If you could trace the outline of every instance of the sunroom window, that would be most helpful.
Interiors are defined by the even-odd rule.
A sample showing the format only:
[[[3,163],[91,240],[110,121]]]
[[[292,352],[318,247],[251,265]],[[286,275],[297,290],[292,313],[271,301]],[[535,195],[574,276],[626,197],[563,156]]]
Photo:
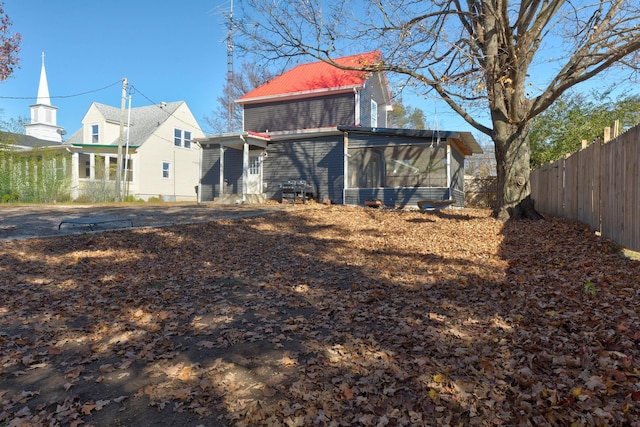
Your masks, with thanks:
[[[428,144],[415,144],[380,147],[350,148],[348,166],[348,188],[405,187],[447,187],[447,150],[445,144],[438,145]]]

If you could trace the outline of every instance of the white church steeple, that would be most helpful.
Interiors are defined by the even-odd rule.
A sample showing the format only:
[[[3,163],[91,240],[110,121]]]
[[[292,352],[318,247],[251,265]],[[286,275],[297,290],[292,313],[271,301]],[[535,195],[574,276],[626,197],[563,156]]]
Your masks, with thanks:
[[[36,104],[47,105],[51,105],[45,67],[44,58],[45,56],[43,51],[42,56],[42,62],[40,78],[39,84]]]
[[[31,112],[30,124],[25,125],[26,135],[32,136],[40,139],[49,141],[62,142],[62,128],[57,126],[56,112],[57,108],[51,105],[47,79],[44,60],[45,56],[43,51],[42,56],[42,65],[36,103],[30,106]]]

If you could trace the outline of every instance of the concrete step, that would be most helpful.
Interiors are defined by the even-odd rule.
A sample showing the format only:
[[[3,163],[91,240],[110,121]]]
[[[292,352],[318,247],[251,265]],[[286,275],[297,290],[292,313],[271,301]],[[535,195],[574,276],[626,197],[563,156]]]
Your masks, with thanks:
[[[243,202],[241,194],[225,194],[221,196],[214,198],[213,204],[242,204]],[[247,204],[254,204],[265,203],[267,199],[265,194],[247,194],[244,203]]]

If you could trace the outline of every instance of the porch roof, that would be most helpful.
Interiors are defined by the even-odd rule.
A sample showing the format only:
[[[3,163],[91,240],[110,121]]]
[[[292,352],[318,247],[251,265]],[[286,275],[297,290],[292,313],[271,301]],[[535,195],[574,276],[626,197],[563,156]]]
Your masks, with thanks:
[[[267,148],[267,145],[270,140],[269,135],[250,131],[241,132],[227,133],[215,135],[210,135],[204,138],[198,138],[194,140],[202,145],[213,144],[219,144],[220,146],[234,148],[242,151],[245,141],[251,146],[255,146],[261,148]]]
[[[75,143],[70,145],[73,148],[89,148],[104,149],[108,149],[112,150],[114,149],[118,149],[118,145],[106,144],[79,144]],[[129,145],[128,148],[131,149],[135,149],[139,148],[139,145]],[[122,147],[124,150],[126,147],[124,144]]]
[[[397,136],[424,138],[438,138],[445,139],[460,140],[466,149],[466,155],[477,154],[482,154],[483,150],[470,132],[435,130],[403,129],[389,128],[375,128],[356,126],[338,126],[338,130],[345,132]]]

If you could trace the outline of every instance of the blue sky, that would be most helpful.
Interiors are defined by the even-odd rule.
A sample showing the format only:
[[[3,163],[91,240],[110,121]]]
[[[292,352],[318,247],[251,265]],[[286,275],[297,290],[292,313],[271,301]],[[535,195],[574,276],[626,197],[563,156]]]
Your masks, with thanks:
[[[93,101],[119,107],[121,98],[121,81],[124,76],[134,88],[132,106],[185,100],[204,131],[208,131],[204,117],[217,107],[216,99],[222,92],[227,70],[226,25],[223,14],[228,12],[231,0],[190,0],[179,2],[166,2],[147,0],[116,0],[104,1],[70,0],[5,0],[4,10],[13,21],[12,31],[23,35],[20,54],[21,65],[7,81],[0,83],[0,120],[29,116],[29,106],[35,102],[41,67],[41,53],[45,52],[45,62],[52,105],[58,107],[58,124],[70,135],[81,127],[81,120]],[[443,103],[433,98],[425,99],[406,92],[403,103],[422,109],[427,117],[427,126],[438,129],[472,131],[477,138],[484,138]],[[627,94],[638,93],[637,84],[626,82],[619,89]],[[595,80],[575,88],[584,91],[603,83]],[[236,71],[243,60],[236,58]]]
[[[52,105],[58,107],[58,125],[66,129],[69,135],[80,128],[82,118],[93,101],[120,107],[122,80],[125,76],[139,93],[132,93],[132,107],[158,103],[185,100],[198,121],[204,126],[202,118],[214,109],[216,97],[220,94],[226,77],[227,63],[225,22],[221,11],[229,7],[229,0],[191,0],[179,2],[166,2],[146,0],[121,0],[99,1],[75,0],[54,1],[48,0],[5,0],[4,9],[13,22],[12,31],[22,33],[20,68],[5,82],[0,82],[0,119],[6,120],[30,114],[29,105],[35,103],[41,67],[41,53],[45,52],[45,63]],[[109,86],[114,85],[104,90],[73,97],[67,97]],[[4,97],[29,98],[25,99],[8,99]]]
[[[217,107],[216,99],[221,93],[227,74],[226,25],[223,14],[228,12],[230,0],[190,0],[176,3],[145,0],[122,0],[100,1],[74,0],[55,1],[47,0],[5,0],[5,11],[13,22],[12,31],[22,33],[20,68],[6,81],[0,83],[0,120],[30,116],[29,105],[35,103],[41,67],[41,53],[45,52],[45,64],[52,105],[58,107],[58,124],[70,135],[81,127],[81,120],[93,101],[119,107],[121,98],[121,81],[124,76],[136,90],[132,96],[132,107],[162,102],[185,100],[203,129],[207,131],[204,117]],[[428,125],[450,130],[472,130],[461,118],[433,100],[406,96],[405,103],[422,109],[428,117]],[[242,58],[235,58],[236,70],[242,62]]]

